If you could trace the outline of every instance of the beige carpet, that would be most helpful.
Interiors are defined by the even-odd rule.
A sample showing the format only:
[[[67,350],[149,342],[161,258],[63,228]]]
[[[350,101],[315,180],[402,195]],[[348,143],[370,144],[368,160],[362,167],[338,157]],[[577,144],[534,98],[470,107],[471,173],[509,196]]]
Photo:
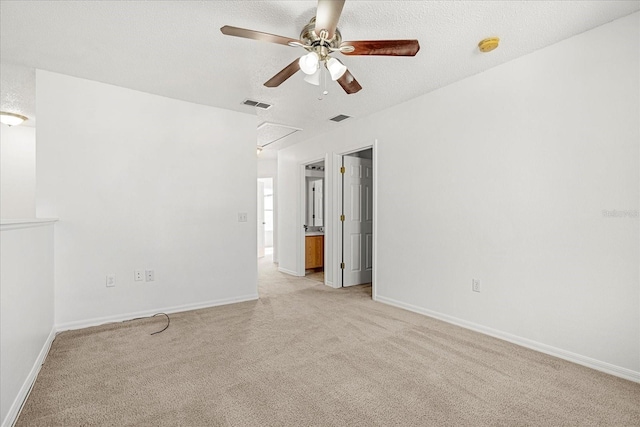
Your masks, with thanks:
[[[305,274],[305,278],[311,280],[319,282],[324,283],[324,270],[321,271],[307,270]]]
[[[261,262],[260,301],[256,301],[171,315],[171,327],[159,335],[148,335],[166,325],[163,317],[106,325],[58,335],[18,421],[17,426],[311,426],[395,426],[531,426],[564,425],[640,426],[640,384],[630,382],[438,321],[371,301],[370,286],[334,290],[309,279],[290,277],[277,272],[266,259]]]

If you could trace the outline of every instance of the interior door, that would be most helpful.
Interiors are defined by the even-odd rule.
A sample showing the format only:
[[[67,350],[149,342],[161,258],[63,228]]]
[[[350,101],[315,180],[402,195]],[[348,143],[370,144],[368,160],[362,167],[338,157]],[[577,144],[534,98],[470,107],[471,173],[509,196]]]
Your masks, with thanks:
[[[259,259],[265,256],[265,227],[264,204],[264,189],[265,185],[263,181],[258,180],[257,201],[257,255]]]
[[[343,156],[344,173],[343,178],[343,213],[344,217],[343,226],[343,286],[350,286],[372,282],[373,242],[373,171],[372,160],[348,156]]]

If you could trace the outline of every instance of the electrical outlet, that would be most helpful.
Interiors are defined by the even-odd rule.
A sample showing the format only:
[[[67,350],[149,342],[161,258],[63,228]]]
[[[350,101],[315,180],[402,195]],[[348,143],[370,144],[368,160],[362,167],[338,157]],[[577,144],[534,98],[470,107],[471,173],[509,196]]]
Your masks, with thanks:
[[[244,212],[240,212],[239,214],[238,212],[238,222],[247,222],[248,220],[248,213]]]
[[[154,270],[146,270],[146,281],[149,282],[154,281]]]
[[[135,270],[134,273],[134,280],[137,281],[143,281],[144,279],[145,274],[143,270]]]
[[[472,279],[472,291],[476,292],[480,292],[481,290],[481,283],[480,279],[474,279],[476,278]]]
[[[116,275],[114,274],[108,274],[106,277],[106,287],[115,287],[116,283]]]

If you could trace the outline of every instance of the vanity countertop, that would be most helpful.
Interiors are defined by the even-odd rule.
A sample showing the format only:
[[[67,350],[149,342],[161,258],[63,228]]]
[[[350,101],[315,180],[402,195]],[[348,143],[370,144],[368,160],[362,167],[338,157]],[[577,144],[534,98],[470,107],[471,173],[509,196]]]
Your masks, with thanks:
[[[324,235],[324,232],[318,231],[311,231],[309,232],[305,232],[305,236],[319,236]]]

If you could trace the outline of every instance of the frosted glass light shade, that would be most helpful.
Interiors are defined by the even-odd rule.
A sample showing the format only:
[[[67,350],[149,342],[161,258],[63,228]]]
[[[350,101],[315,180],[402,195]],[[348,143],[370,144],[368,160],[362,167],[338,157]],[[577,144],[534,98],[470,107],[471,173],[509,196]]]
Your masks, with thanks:
[[[330,73],[332,80],[337,80],[344,75],[348,68],[337,59],[335,58],[330,58],[327,63],[327,67]]]
[[[303,80],[315,86],[319,86],[320,82],[320,79],[321,69],[319,66],[315,73],[308,75]]]
[[[310,75],[316,72],[318,68],[319,59],[317,54],[315,52],[311,52],[305,55],[300,58],[299,63],[300,68],[305,74]]]
[[[15,126],[20,124],[26,120],[27,120],[27,117],[18,114],[6,112],[0,112],[0,123],[10,126]]]

